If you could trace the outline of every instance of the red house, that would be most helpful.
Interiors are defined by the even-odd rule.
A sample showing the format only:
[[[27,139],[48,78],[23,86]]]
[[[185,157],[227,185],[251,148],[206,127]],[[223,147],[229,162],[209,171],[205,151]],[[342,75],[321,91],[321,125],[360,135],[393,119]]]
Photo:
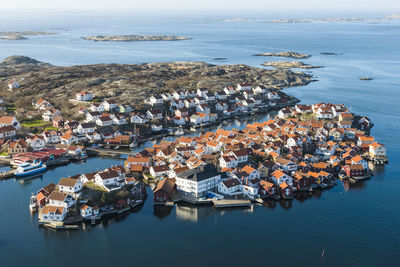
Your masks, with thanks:
[[[293,184],[297,189],[301,190],[305,190],[309,188],[313,180],[313,178],[298,171],[295,174],[293,177]]]
[[[259,184],[260,188],[260,193],[263,195],[267,196],[271,196],[275,195],[277,191],[276,186],[272,183],[268,182],[264,180],[261,180]]]
[[[170,201],[173,195],[174,190],[175,186],[175,179],[173,178],[166,178],[158,182],[158,183],[156,188],[154,189],[153,194],[154,198],[154,202],[163,202]]]
[[[354,177],[363,176],[364,174],[364,168],[362,164],[350,164],[352,165],[347,165],[343,167],[344,172],[345,172],[348,177]]]
[[[291,197],[292,195],[292,189],[287,183],[283,183],[279,185],[281,190],[281,193],[283,197]]]

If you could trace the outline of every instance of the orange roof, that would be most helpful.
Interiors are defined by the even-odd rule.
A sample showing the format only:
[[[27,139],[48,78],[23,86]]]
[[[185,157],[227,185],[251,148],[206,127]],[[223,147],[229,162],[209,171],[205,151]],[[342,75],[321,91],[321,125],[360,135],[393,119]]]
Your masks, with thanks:
[[[143,170],[143,166],[141,165],[131,165],[130,167],[130,171],[133,172],[142,172]]]
[[[0,116],[0,124],[9,124],[11,125],[14,118],[14,116]]]
[[[281,189],[283,189],[289,186],[288,184],[284,182],[285,183],[283,183],[279,185]]]
[[[240,170],[243,172],[247,172],[245,173],[251,174],[254,170],[255,172],[255,169],[248,165],[247,165]]]
[[[126,161],[126,162],[131,163],[150,163],[151,159],[150,157],[128,157]]]
[[[277,170],[273,172],[272,175],[273,176],[277,178],[279,178],[283,176],[284,175],[286,174],[284,173],[280,170]]]
[[[357,163],[363,159],[358,155],[352,158],[353,163],[354,162]]]

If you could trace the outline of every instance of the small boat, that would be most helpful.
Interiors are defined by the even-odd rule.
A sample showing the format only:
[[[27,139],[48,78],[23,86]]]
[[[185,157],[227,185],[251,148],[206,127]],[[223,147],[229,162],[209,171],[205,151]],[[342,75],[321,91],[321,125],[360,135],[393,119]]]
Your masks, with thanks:
[[[184,132],[181,128],[180,130],[177,130],[173,133],[178,136],[185,134],[184,133]]]
[[[195,127],[191,127],[190,130],[190,131],[195,132],[196,132],[196,128]]]
[[[47,167],[46,165],[41,162],[37,163],[33,162],[35,163],[28,164],[30,163],[20,165],[14,173],[15,176],[18,177],[30,176],[31,175],[40,173],[46,171]]]
[[[365,77],[360,77],[360,80],[373,80],[373,78],[367,76]]]
[[[31,213],[35,213],[37,211],[36,198],[33,194],[30,199],[29,209]]]

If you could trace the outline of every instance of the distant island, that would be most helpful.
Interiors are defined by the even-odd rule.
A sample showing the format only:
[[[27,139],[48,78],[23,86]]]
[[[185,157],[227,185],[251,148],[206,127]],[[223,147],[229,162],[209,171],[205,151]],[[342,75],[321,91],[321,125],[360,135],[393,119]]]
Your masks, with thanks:
[[[52,32],[38,31],[3,31],[1,32],[0,33],[0,39],[9,40],[22,40],[29,39],[25,36],[31,36],[46,35],[50,35],[57,34]]]
[[[284,51],[286,52],[268,53],[256,54],[253,56],[261,56],[278,57],[282,57],[291,58],[302,59],[311,57],[311,55],[296,53],[297,52]]]
[[[247,22],[252,21],[251,19],[239,17],[234,17],[236,18],[219,19],[215,20],[217,21],[226,22]]]
[[[360,18],[356,17],[352,18],[340,17],[331,17],[327,18],[312,18],[292,19],[276,19],[269,21],[272,23],[302,23],[321,22],[352,22],[367,21],[372,20],[374,19]]]
[[[0,39],[13,40],[22,40],[29,39],[24,36],[20,35],[6,35],[0,38]]]
[[[299,68],[307,69],[316,68],[320,68],[323,66],[314,66],[306,64],[302,62],[296,61],[274,61],[272,62],[266,62],[261,64],[261,65],[271,67],[282,69]]]
[[[274,23],[302,23],[323,22],[355,22],[376,21],[380,21],[395,20],[400,19],[400,14],[392,14],[387,16],[379,18],[371,18],[349,17],[338,17],[316,18],[312,18],[290,19],[274,19],[269,21],[269,22]]]
[[[86,36],[80,37],[85,40],[98,41],[120,42],[141,41],[173,41],[186,40],[193,39],[189,37],[174,36],[162,35],[110,35],[106,36],[100,35],[96,35],[98,36]]]

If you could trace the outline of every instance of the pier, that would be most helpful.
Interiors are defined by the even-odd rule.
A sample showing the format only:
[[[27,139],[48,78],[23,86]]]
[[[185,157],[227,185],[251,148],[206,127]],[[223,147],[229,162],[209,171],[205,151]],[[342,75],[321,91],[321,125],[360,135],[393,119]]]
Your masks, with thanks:
[[[253,203],[249,200],[245,200],[227,199],[223,199],[221,200],[212,200],[212,202],[214,206],[214,208],[221,208],[246,207],[250,207],[252,204]]]

